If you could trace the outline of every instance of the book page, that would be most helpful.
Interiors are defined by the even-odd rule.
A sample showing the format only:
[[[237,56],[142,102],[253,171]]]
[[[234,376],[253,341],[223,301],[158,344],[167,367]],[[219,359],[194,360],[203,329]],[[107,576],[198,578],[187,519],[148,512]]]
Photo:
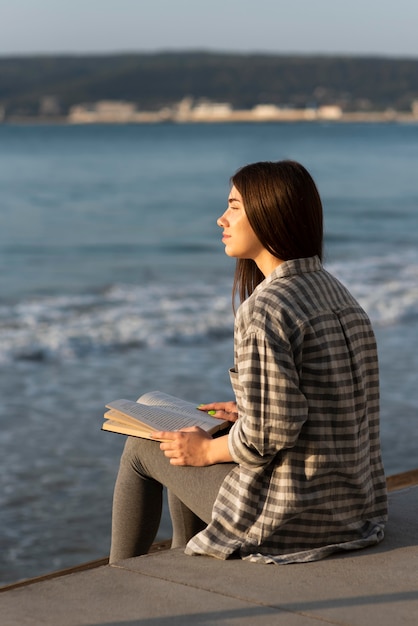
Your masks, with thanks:
[[[203,428],[202,424],[209,425],[219,424],[224,421],[213,417],[198,409],[196,404],[159,391],[153,391],[143,394],[137,401],[137,403],[152,406],[164,408],[170,411],[170,413],[177,413],[183,417],[188,416],[194,420],[200,420],[197,424]],[[197,417],[196,415],[196,411],[198,411]],[[195,425],[195,421],[194,423],[190,425]]]
[[[194,416],[195,412],[197,410],[197,405],[162,392],[156,391],[144,393],[137,401],[137,403],[152,406],[156,406],[168,409],[173,412],[177,412],[183,415],[187,415]]]
[[[139,437],[149,439],[153,439],[151,433],[154,432],[150,429],[140,429],[136,426],[133,426],[129,423],[125,423],[118,421],[114,421],[111,419],[109,419],[104,422],[102,426],[102,430],[121,434],[131,436]],[[167,441],[160,438],[155,441]]]
[[[167,394],[159,394],[157,398],[152,394],[151,400],[155,404],[144,404],[124,399],[119,399],[107,404],[107,408],[116,410],[140,421],[147,424],[151,429],[160,430],[169,430],[173,431],[183,429],[187,427],[198,426],[207,431],[220,429],[224,422],[198,410],[192,403],[176,399],[177,403],[173,409],[171,404],[167,406]],[[162,395],[166,398],[160,398]]]
[[[125,413],[122,413],[113,409],[109,409],[104,415],[105,418],[114,422],[119,422],[124,424],[131,425],[135,428],[141,427],[142,423],[136,418],[130,416]],[[146,428],[148,426],[144,425]]]

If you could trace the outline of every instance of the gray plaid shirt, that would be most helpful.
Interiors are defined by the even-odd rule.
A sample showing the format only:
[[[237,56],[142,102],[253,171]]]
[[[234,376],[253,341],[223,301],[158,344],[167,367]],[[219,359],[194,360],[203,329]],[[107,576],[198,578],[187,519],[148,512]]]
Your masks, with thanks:
[[[315,257],[284,262],[264,280],[238,310],[235,323],[235,363],[230,375],[238,406],[239,418],[228,435],[230,453],[237,465],[224,480],[215,503],[211,523],[187,544],[186,554],[205,554],[224,559],[233,554],[254,561],[284,563],[317,560],[335,551],[360,548],[381,541],[387,514],[386,485],[381,459],[379,435],[379,376],[375,339],[368,317],[344,286],[323,269],[319,259]]]

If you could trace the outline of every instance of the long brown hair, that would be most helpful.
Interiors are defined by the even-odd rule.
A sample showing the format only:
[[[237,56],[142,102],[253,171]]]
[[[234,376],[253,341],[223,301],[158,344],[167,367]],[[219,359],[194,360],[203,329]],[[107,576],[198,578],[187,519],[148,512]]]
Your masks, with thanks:
[[[274,162],[259,162],[247,165],[239,169],[231,178],[231,182],[241,194],[246,214],[250,224],[261,244],[274,256],[284,261],[299,258],[304,258],[317,255],[322,260],[323,234],[323,214],[321,200],[315,182],[307,170],[299,163],[289,160]],[[241,302],[247,298],[265,277],[252,259],[237,259],[233,288],[233,301],[237,293]]]

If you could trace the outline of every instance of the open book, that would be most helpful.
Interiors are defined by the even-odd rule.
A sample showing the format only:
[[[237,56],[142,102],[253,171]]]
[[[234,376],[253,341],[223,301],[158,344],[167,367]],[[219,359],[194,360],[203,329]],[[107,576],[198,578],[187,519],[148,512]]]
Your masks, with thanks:
[[[221,420],[201,411],[192,403],[158,391],[153,391],[143,395],[136,401],[121,399],[110,402],[106,406],[109,410],[104,414],[105,420],[102,426],[103,430],[150,439],[152,431],[177,431],[188,427],[197,426],[211,434],[230,425],[228,421]]]

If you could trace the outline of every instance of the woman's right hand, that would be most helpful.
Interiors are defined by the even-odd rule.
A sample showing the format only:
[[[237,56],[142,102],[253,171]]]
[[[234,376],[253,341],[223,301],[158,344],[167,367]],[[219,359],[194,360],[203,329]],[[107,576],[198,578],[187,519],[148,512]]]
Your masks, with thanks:
[[[238,415],[237,405],[235,401],[229,401],[225,402],[217,402],[199,405],[199,409],[212,415],[216,418],[228,421],[233,422],[237,421]]]

